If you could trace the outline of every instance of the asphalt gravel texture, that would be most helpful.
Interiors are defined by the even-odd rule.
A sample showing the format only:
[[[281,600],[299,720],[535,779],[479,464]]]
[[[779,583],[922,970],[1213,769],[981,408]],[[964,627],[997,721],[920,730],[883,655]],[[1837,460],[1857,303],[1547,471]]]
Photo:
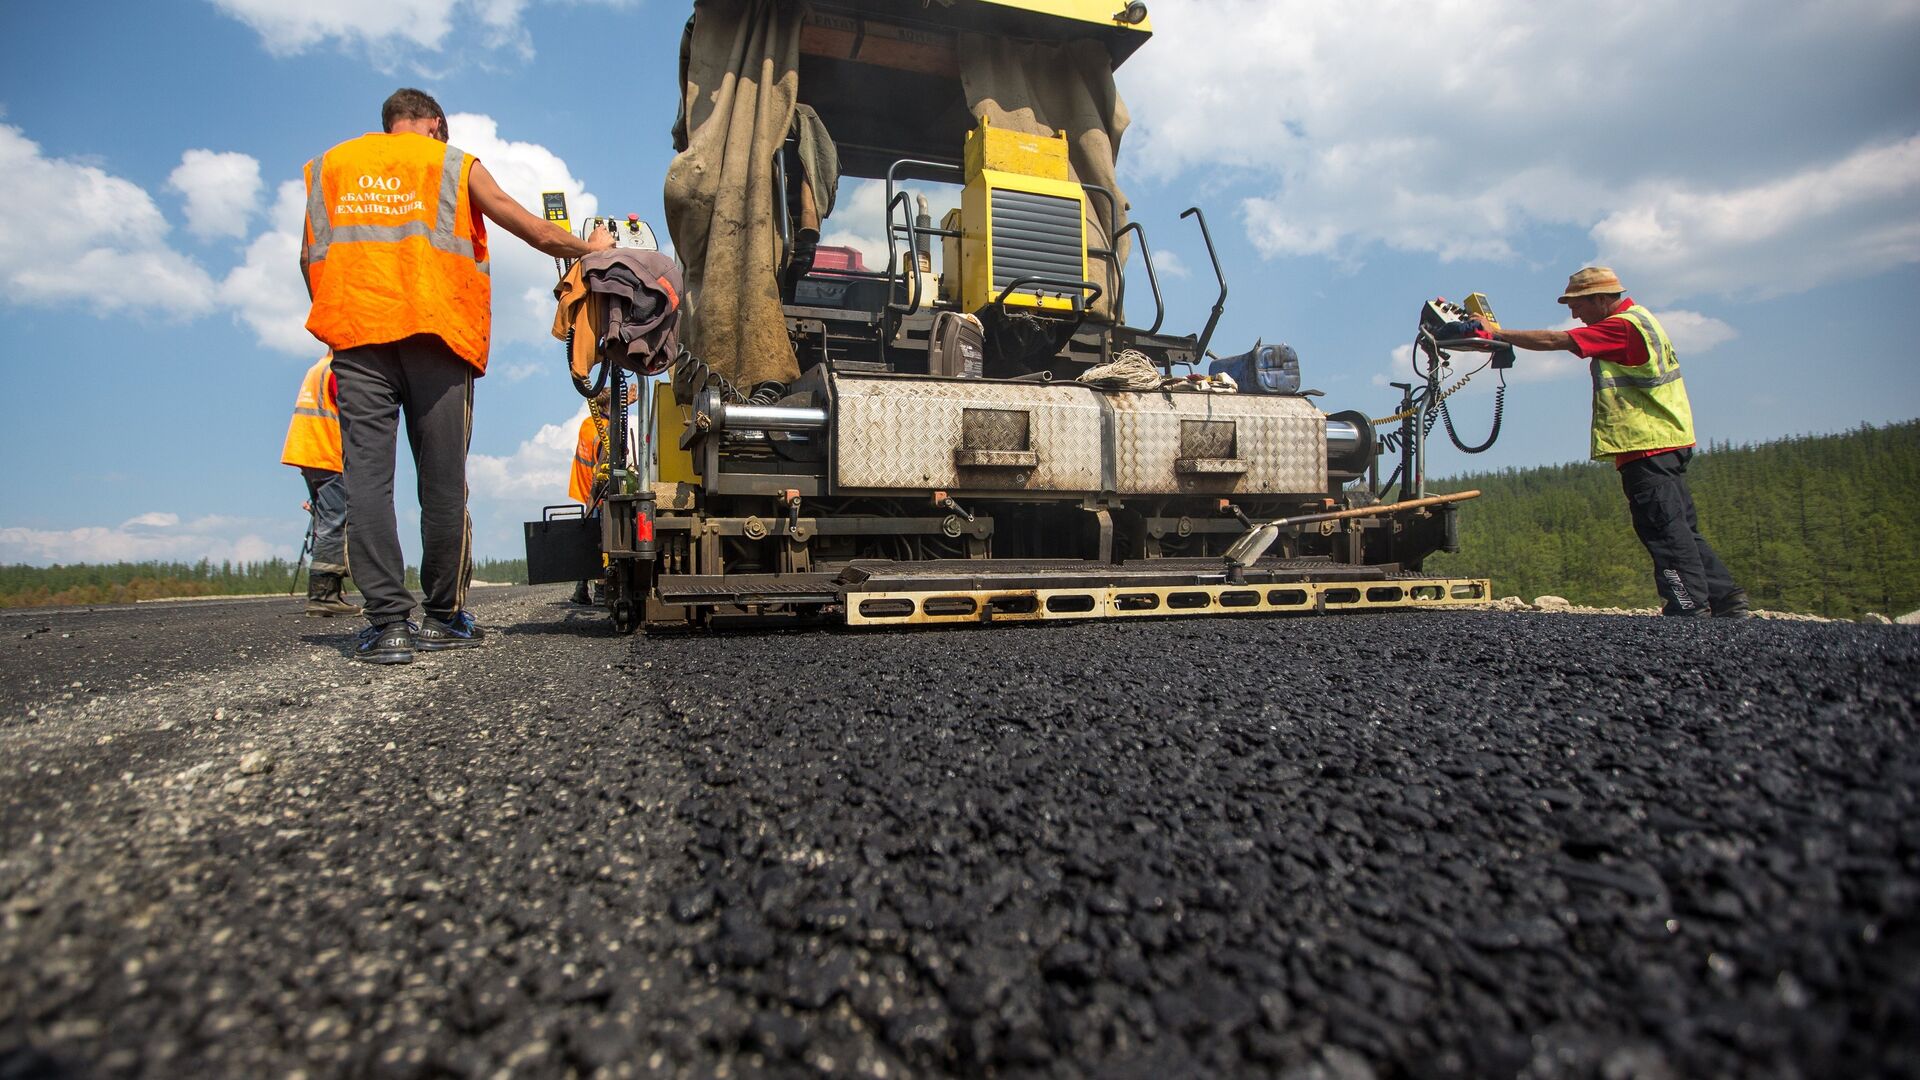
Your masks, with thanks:
[[[620,638],[553,587],[476,592],[488,646],[380,670],[347,659],[350,624],[301,618],[296,600],[0,614],[0,1077],[169,1076],[1276,1076],[1299,1080],[1411,1077],[1799,1077],[1920,1075],[1920,632],[1911,627],[1462,611],[1114,622],[907,632],[827,631]]]

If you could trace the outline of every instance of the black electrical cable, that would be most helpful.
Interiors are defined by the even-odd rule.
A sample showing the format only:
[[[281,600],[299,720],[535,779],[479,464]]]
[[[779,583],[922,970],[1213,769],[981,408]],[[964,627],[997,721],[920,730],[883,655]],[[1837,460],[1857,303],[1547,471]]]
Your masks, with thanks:
[[[1497,439],[1501,429],[1504,405],[1504,399],[1507,388],[1502,374],[1494,396],[1491,430],[1485,441],[1476,446],[1468,446],[1457,434],[1445,400],[1439,401],[1439,412],[1451,441],[1462,452],[1468,454],[1479,454],[1490,448]]]
[[[584,398],[590,399],[595,397],[606,387],[610,373],[607,365],[603,364],[599,365],[596,380],[590,384],[572,368],[573,347],[575,339],[575,331],[569,327],[564,345],[564,352],[570,378],[576,391]]]
[[[1476,446],[1469,446],[1456,432],[1445,395],[1438,396],[1432,409],[1427,411],[1422,428],[1422,437],[1430,436],[1437,423],[1443,423],[1453,445],[1463,453],[1476,454],[1485,452],[1496,442],[1501,429],[1507,387],[1502,370],[1494,398],[1493,417],[1490,432],[1486,440]],[[1412,365],[1414,372],[1431,386],[1433,382],[1429,374],[1440,361],[1437,348],[1423,330],[1416,338],[1413,349]],[[1400,451],[1400,431],[1380,433],[1379,440],[1383,451],[1390,454]],[[1413,399],[1413,407],[1418,410],[1425,404],[1430,392],[1424,387]],[[1423,371],[1418,360],[1424,351],[1432,363]],[[1488,365],[1483,365],[1464,376],[1462,382],[1485,369]]]
[[[677,401],[691,405],[694,388],[717,387],[723,401],[738,404],[769,404],[777,400],[782,386],[777,383],[762,384],[751,394],[744,393],[730,381],[693,354],[683,345],[679,345],[670,361],[650,364],[645,373],[651,376],[670,370]]]

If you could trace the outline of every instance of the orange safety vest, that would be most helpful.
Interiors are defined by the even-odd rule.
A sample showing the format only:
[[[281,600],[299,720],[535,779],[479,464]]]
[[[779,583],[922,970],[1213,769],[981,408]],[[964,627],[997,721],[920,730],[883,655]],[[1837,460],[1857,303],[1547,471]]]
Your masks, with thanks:
[[[569,498],[584,504],[590,504],[595,471],[600,455],[600,427],[590,413],[580,426],[569,482]]]
[[[308,370],[303,380],[283,447],[282,464],[338,472],[343,471],[342,440],[335,383],[331,369],[332,355],[330,351]]]
[[[469,181],[475,157],[424,135],[371,133],[337,145],[305,166],[308,199],[302,263],[313,299],[306,327],[334,350],[394,342],[419,334],[434,334],[484,374],[490,341],[490,274],[484,220],[470,200]]]

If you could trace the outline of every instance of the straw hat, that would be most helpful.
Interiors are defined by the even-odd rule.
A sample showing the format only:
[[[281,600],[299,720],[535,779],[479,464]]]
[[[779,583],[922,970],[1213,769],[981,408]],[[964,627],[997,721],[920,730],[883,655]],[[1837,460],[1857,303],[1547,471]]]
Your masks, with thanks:
[[[1599,294],[1615,294],[1625,292],[1613,269],[1596,266],[1583,268],[1571,275],[1565,292],[1558,298],[1558,302],[1564,304],[1575,298]]]

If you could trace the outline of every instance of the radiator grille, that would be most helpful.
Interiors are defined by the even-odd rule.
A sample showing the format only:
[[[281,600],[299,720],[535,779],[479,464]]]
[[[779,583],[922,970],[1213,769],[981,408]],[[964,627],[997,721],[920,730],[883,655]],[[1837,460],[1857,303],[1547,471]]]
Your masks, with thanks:
[[[1082,208],[1079,200],[996,188],[991,193],[991,228],[993,279],[992,292],[995,297],[1012,282],[1022,277],[1043,276],[1057,280],[1080,281],[1085,277],[1085,254],[1082,245]],[[1036,290],[1023,288],[1022,293]]]

